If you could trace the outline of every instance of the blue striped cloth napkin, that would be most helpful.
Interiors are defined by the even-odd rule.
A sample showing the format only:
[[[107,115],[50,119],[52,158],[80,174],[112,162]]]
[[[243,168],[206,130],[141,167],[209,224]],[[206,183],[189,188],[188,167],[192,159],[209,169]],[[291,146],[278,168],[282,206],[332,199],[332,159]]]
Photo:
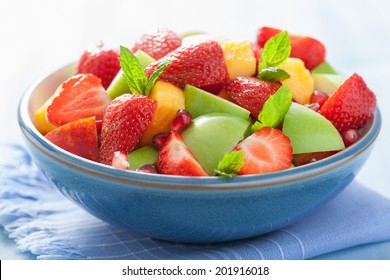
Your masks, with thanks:
[[[355,181],[336,198],[307,217],[285,228],[254,238],[232,242],[204,245],[174,243],[151,239],[136,232],[125,230],[108,224],[94,217],[66,199],[51,185],[36,167],[23,146],[1,144],[0,149],[1,156],[0,163],[0,223],[15,241],[20,249],[36,255],[38,259],[199,259],[307,259],[331,252],[359,245],[390,240],[390,201]]]

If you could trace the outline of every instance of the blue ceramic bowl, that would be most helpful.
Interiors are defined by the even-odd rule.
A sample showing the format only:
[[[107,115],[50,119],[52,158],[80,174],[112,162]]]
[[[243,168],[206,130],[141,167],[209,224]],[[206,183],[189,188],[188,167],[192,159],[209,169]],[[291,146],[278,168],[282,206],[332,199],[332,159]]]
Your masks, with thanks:
[[[373,120],[369,123],[362,139],[344,151],[328,158],[311,164],[287,170],[268,174],[245,176],[228,179],[214,177],[199,178],[150,174],[119,170],[81,158],[65,151],[50,143],[37,131],[31,120],[33,113],[55,90],[58,85],[72,74],[73,66],[67,66],[53,73],[32,86],[26,93],[21,101],[18,114],[18,119],[29,150],[37,165],[55,186],[68,198],[95,216],[110,223],[160,239],[185,242],[218,242],[246,238],[266,233],[288,225],[308,214],[340,193],[354,178],[368,157],[380,130],[381,122],[380,112],[376,111]]]

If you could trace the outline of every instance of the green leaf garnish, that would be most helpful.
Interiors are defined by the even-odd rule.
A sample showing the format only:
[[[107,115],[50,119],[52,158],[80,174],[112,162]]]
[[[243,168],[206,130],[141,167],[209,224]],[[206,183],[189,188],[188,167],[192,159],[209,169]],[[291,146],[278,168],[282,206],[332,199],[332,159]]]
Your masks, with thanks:
[[[156,81],[161,74],[171,61],[169,60],[164,60],[157,66],[151,75],[146,85],[145,90],[145,95],[148,96],[150,92]]]
[[[278,67],[283,64],[290,55],[291,51],[291,45],[290,38],[286,30],[269,39],[266,43],[263,49],[261,54],[261,58],[260,62],[258,66],[258,78],[260,79],[274,81],[280,81],[289,77],[288,73]],[[276,69],[282,70],[278,72]]]
[[[237,176],[238,173],[244,164],[243,159],[243,155],[242,151],[235,151],[228,154],[225,154],[223,158],[219,161],[217,168],[215,171],[219,176],[230,178]]]
[[[278,126],[282,121],[284,117],[288,111],[292,103],[292,93],[286,86],[282,85],[275,94],[271,95],[264,104],[262,109],[259,114],[258,118],[258,122],[256,122],[252,125],[251,129],[253,132],[264,127],[269,127],[274,128]]]
[[[151,75],[149,79],[145,73],[144,70],[136,56],[132,54],[130,50],[123,46],[120,46],[120,55],[119,59],[123,74],[126,80],[130,90],[134,94],[139,94],[148,96],[157,79],[168,65],[171,62],[168,60],[162,61],[155,69]]]
[[[285,80],[291,77],[290,76],[285,70],[284,70],[278,67],[269,67],[262,70],[258,73],[258,78],[262,80],[271,81],[275,82]]]
[[[147,82],[147,77],[144,71],[137,58],[124,46],[120,46],[120,55],[119,59],[122,70],[128,84],[131,93],[140,94],[144,94]]]

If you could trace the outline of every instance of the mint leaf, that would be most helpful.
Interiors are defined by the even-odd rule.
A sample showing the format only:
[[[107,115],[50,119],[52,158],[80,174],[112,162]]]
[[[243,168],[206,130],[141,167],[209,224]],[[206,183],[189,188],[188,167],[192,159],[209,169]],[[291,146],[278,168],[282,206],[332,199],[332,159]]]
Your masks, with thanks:
[[[274,81],[279,81],[287,79],[291,76],[286,72],[278,67],[285,62],[290,55],[291,51],[291,45],[290,38],[286,30],[280,33],[270,38],[266,43],[263,49],[261,54],[261,58],[260,62],[258,66],[258,78],[263,80]]]
[[[243,155],[242,151],[235,151],[228,154],[225,154],[223,158],[219,161],[217,168],[215,171],[219,176],[230,178],[235,177],[240,170],[244,164],[243,159]]]
[[[262,80],[271,81],[275,82],[285,80],[291,77],[290,76],[285,70],[277,67],[269,67],[262,70],[258,73],[258,78]]]
[[[266,43],[262,51],[261,56],[261,61],[259,65],[261,68],[259,72],[263,69],[269,67],[277,67],[281,65],[289,56],[291,52],[291,45],[289,36],[286,30],[269,39]]]
[[[278,126],[281,122],[288,111],[292,103],[292,93],[286,86],[282,85],[275,94],[271,95],[264,104],[262,109],[258,116],[259,124],[255,123],[252,127],[252,131],[255,131],[263,127],[269,127],[274,128]]]
[[[147,77],[144,71],[137,58],[124,46],[120,46],[120,55],[119,59],[121,68],[122,68],[123,74],[126,80],[130,90],[134,94],[144,94],[147,83]]]
[[[146,85],[145,90],[145,95],[148,96],[156,81],[161,74],[171,61],[169,60],[164,60],[157,66],[151,75]]]

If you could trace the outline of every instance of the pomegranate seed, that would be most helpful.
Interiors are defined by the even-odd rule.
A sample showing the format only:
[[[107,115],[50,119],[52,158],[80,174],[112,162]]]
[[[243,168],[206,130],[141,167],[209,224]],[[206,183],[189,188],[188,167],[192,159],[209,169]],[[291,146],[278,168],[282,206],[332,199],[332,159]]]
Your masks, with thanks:
[[[169,132],[164,132],[155,135],[152,140],[154,145],[157,149],[159,149],[164,145],[168,138],[170,134]]]
[[[142,166],[135,171],[137,171],[147,173],[151,173],[156,174],[157,172],[155,166],[151,164],[146,164]]]
[[[318,91],[314,91],[313,95],[311,97],[311,103],[317,103],[319,106],[321,108],[328,98],[328,97],[325,93]]]
[[[183,109],[179,110],[176,116],[173,120],[170,127],[171,131],[176,131],[180,133],[181,132],[187,127],[189,126],[192,120],[192,118],[191,114],[187,111]]]
[[[355,129],[348,129],[342,132],[342,138],[346,147],[350,146],[351,145],[357,141],[360,137],[360,136],[359,132]]]
[[[312,103],[308,104],[305,104],[304,106],[316,112],[318,112],[320,108],[320,105],[317,103]]]
[[[124,153],[117,151],[114,154],[113,159],[111,165],[113,167],[124,170],[128,170],[129,168],[128,157]]]

